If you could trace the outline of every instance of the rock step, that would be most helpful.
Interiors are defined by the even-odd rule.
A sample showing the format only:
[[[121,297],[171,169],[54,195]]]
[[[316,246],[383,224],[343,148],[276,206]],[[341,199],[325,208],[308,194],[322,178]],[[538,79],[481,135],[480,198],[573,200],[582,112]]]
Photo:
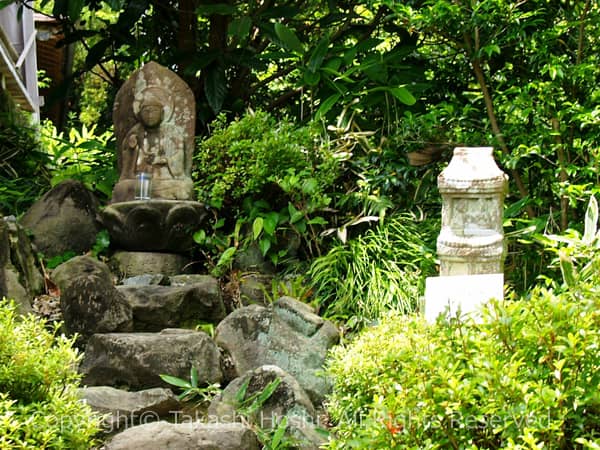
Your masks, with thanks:
[[[121,432],[105,445],[105,450],[137,450],[141,449],[148,450],[257,450],[261,448],[257,437],[249,427],[240,423],[216,424],[209,424],[197,422],[171,423],[160,421],[133,427]]]
[[[181,406],[177,398],[170,389],[156,388],[133,392],[123,390],[108,386],[93,386],[79,389],[80,398],[86,402],[94,411],[105,416],[103,422],[103,431],[110,434],[121,429],[148,422],[157,421],[179,411]]]
[[[203,322],[217,324],[226,317],[226,312],[218,282],[215,278],[206,276],[202,281],[180,286],[162,286],[158,285],[138,286],[116,286],[117,290],[121,293],[132,308],[133,331],[159,331],[166,328],[178,327],[183,325]]]
[[[206,383],[210,384],[222,381],[221,361],[219,349],[210,337],[205,332],[182,329],[165,329],[158,333],[109,333],[92,335],[88,341],[84,358],[79,369],[83,376],[82,384],[90,386],[108,385],[113,386],[126,386],[130,389],[136,390],[159,387],[170,387],[158,375],[166,374],[188,380],[192,366],[197,368],[199,376],[199,384]]]

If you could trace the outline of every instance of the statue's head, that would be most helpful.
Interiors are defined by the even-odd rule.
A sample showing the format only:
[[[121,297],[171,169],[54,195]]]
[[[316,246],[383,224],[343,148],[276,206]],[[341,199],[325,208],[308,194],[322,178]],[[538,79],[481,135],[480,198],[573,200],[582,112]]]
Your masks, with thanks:
[[[153,86],[144,89],[136,93],[133,105],[133,111],[137,118],[148,128],[156,128],[164,121],[169,119],[173,110],[171,100],[165,91],[161,87]]]

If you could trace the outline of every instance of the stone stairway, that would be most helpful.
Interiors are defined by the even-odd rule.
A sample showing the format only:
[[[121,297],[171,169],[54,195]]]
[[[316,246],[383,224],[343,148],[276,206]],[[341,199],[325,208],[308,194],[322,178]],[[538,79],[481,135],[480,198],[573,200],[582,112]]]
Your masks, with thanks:
[[[107,437],[104,447],[108,450],[148,448],[165,449],[214,449],[249,450],[261,448],[255,433],[258,427],[270,429],[285,415],[288,421],[288,433],[297,443],[296,448],[316,450],[324,438],[317,432],[319,421],[317,413],[330,386],[321,373],[327,351],[339,338],[337,327],[313,313],[310,307],[290,297],[283,297],[270,304],[260,304],[261,298],[247,300],[250,304],[228,312],[217,279],[204,275],[145,273],[119,280],[119,270],[86,255],[72,259],[57,267],[51,276],[61,290],[61,304],[66,332],[80,334],[78,343],[86,352],[79,369],[83,375],[82,397],[99,413],[108,414],[105,422]],[[198,370],[200,386],[219,382],[225,391],[213,400],[207,411],[180,402],[159,375],[166,374],[189,380],[192,366]],[[251,420],[236,413],[236,395],[245,380],[249,386],[246,396],[261,392],[274,377],[282,380],[273,394]],[[214,336],[194,328],[198,323],[214,326]]]

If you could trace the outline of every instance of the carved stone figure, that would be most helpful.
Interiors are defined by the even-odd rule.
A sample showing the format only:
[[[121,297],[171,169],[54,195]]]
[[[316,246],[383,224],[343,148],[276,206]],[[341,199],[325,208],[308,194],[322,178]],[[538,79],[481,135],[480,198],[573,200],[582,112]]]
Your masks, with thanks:
[[[156,199],[183,200],[191,200],[193,195],[193,184],[191,178],[191,162],[194,144],[195,108],[193,92],[182,79],[168,69],[154,62],[150,62],[134,73],[120,89],[116,97],[113,112],[113,118],[117,143],[120,178],[113,191],[112,203],[133,200],[137,173],[147,173],[152,175],[152,187],[151,198]]]

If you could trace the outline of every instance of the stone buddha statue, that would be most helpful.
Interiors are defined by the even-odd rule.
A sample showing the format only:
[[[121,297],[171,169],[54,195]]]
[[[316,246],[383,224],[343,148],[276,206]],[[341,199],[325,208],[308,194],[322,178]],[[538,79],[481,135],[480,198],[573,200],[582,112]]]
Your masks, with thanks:
[[[132,74],[118,92],[114,103],[113,116],[117,144],[119,179],[114,188],[111,202],[101,213],[102,222],[109,232],[112,243],[125,250],[140,251],[181,252],[193,246],[192,233],[197,230],[207,214],[204,205],[193,200],[193,183],[191,177],[191,168],[194,145],[195,105],[193,93],[184,81],[171,71],[151,61]],[[135,199],[136,176],[143,173],[152,180],[148,199]]]
[[[191,178],[191,164],[194,142],[195,109],[193,94],[185,82],[174,73],[154,62],[150,62],[134,73],[118,92],[114,105],[113,114],[117,143],[120,178],[113,191],[112,203],[133,200],[137,173],[146,173],[152,175],[152,187],[151,198],[156,199],[189,200],[193,195],[193,186]]]

